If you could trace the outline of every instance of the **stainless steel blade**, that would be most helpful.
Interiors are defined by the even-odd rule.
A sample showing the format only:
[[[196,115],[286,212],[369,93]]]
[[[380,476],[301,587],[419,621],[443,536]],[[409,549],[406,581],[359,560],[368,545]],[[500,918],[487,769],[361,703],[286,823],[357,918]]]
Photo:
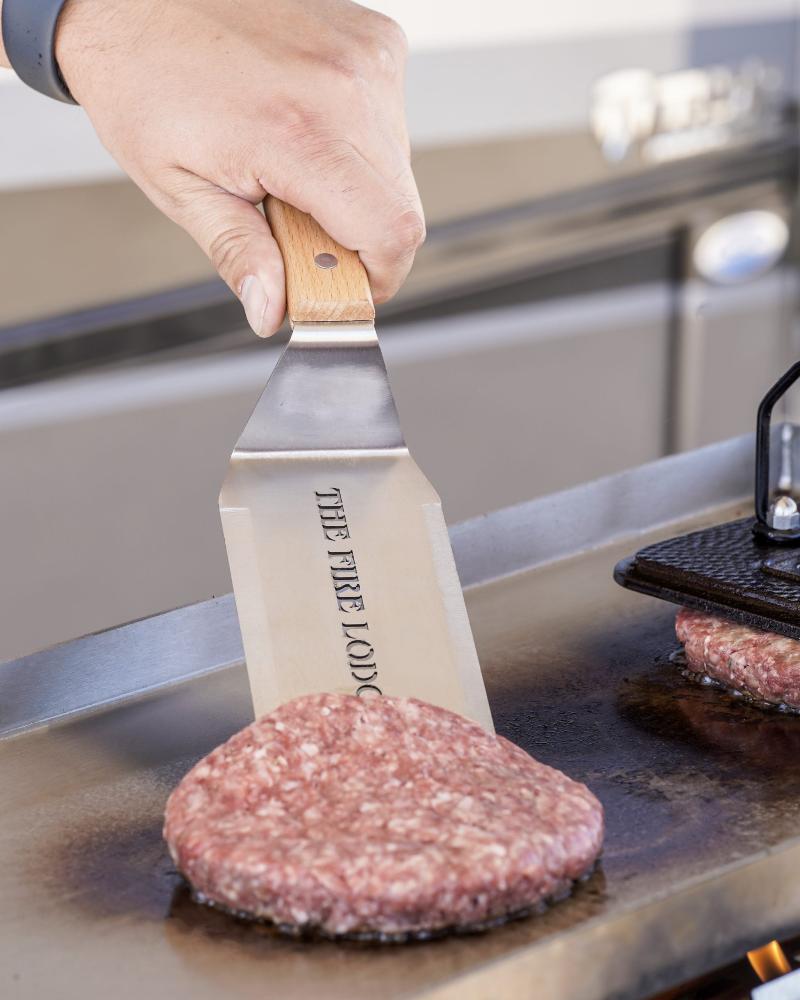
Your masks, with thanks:
[[[320,690],[346,692],[362,696],[411,695],[453,709],[491,728],[491,717],[439,497],[412,458],[404,442],[375,329],[371,324],[296,323],[293,335],[235,449],[220,498],[220,508],[255,710],[258,716],[295,695]]]

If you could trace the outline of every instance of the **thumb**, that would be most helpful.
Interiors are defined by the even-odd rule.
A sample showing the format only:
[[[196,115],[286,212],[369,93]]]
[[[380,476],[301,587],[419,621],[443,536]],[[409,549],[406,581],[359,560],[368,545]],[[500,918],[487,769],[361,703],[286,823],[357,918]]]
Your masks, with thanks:
[[[285,292],[283,259],[265,217],[257,206],[208,182],[202,181],[194,188],[190,197],[173,198],[171,217],[191,235],[207,255],[220,275],[242,302],[248,322],[256,334],[268,338],[281,326],[285,312]]]

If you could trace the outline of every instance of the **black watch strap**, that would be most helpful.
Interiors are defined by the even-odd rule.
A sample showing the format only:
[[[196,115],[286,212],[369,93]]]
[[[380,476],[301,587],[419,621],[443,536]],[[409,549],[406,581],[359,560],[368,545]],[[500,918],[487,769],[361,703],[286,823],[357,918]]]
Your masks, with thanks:
[[[27,85],[53,98],[70,103],[75,103],[61,74],[56,60],[54,43],[57,21],[66,0],[2,0],[2,34],[3,44],[12,68]]]

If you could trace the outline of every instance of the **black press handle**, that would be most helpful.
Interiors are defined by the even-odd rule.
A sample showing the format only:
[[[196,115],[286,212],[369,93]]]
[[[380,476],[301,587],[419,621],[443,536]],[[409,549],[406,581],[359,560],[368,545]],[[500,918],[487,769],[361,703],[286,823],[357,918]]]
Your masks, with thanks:
[[[771,419],[773,408],[778,401],[800,377],[800,361],[788,369],[767,392],[760,403],[757,415],[755,469],[755,511],[757,519],[753,529],[756,533],[776,542],[795,544],[800,543],[800,528],[778,529],[770,527],[768,520],[770,497],[770,469]]]

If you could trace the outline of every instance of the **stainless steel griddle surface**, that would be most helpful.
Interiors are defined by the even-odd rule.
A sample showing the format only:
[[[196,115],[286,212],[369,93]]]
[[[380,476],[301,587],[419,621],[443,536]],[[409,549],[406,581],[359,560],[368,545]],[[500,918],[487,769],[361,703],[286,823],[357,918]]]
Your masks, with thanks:
[[[762,712],[681,679],[672,666],[674,607],[624,591],[610,577],[618,558],[651,539],[745,513],[745,505],[728,504],[711,512],[468,589],[467,598],[498,730],[537,757],[586,782],[602,800],[607,812],[607,843],[598,871],[569,898],[546,913],[482,934],[407,946],[381,947],[288,940],[192,903],[160,840],[165,797],[193,762],[250,720],[245,670],[237,665],[54,727],[20,734],[0,743],[0,786],[3,790],[0,887],[0,992],[4,997],[241,998],[493,997],[641,997],[738,956],[772,937],[800,928],[800,765],[800,719]]]

